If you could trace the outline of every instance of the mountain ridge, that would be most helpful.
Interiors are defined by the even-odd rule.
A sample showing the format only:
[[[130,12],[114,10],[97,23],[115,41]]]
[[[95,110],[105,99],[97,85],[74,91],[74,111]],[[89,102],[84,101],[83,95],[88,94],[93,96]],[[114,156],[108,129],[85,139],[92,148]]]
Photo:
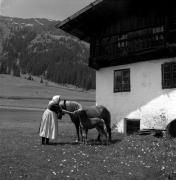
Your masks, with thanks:
[[[33,75],[41,76],[52,81],[63,84],[72,84],[86,89],[90,89],[95,88],[95,72],[87,66],[88,62],[89,52],[89,46],[87,43],[83,42],[61,30],[55,27],[60,21],[53,20],[49,20],[44,18],[32,18],[26,19],[0,16],[0,33],[1,37],[0,44],[0,73],[5,73],[9,74],[20,75],[20,73],[27,73]]]

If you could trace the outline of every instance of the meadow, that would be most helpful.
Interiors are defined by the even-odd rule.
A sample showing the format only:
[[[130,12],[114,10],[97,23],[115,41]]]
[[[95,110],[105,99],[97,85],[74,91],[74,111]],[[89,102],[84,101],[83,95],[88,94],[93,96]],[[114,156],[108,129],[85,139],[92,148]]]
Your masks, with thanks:
[[[44,109],[48,103],[49,100],[51,100],[52,96],[60,94],[63,99],[71,100],[75,100],[82,103],[84,107],[85,106],[95,104],[95,91],[86,91],[68,85],[62,86],[64,85],[59,85],[55,83],[44,80],[44,82],[40,84],[40,78],[36,77],[33,77],[34,81],[26,80],[27,76],[23,75],[21,78],[3,74],[0,74],[0,106],[16,107],[27,108],[33,108]]]
[[[41,145],[41,140],[38,135],[38,129],[42,112],[40,111],[18,110],[0,109],[0,179],[4,180],[19,179],[33,180],[74,179],[85,179],[89,180],[100,179],[105,180],[132,179],[136,180],[147,179],[155,180],[164,179],[176,179],[176,140],[172,139],[156,138],[152,136],[126,136],[113,132],[113,140],[111,144],[107,146],[96,142],[97,133],[94,129],[89,131],[88,141],[87,145],[75,143],[76,138],[76,134],[74,126],[67,115],[59,122],[59,131],[58,140],[50,145]]]
[[[95,130],[90,130],[88,136],[88,145],[75,143],[76,137],[75,127],[66,114],[59,122],[59,133],[57,141],[47,145],[41,145],[41,140],[38,134],[38,129],[43,111],[49,99],[52,95],[51,89],[55,88],[50,86],[46,94],[41,90],[43,85],[36,81],[32,82],[22,79],[18,79],[12,80],[10,76],[3,75],[3,81],[7,78],[13,82],[9,84],[10,90],[4,82],[4,95],[2,92],[2,86],[0,86],[1,101],[2,105],[0,109],[0,179],[5,180],[17,180],[21,179],[28,180],[64,180],[68,179],[91,180],[139,180],[143,179],[154,180],[162,180],[176,179],[176,139],[158,138],[151,135],[135,135],[127,136],[113,131],[111,144],[107,146],[96,141],[97,133]],[[93,102],[94,92],[86,92],[79,90],[77,91],[64,88],[56,88],[53,93],[61,94],[62,90],[64,95],[70,98],[75,98],[70,92],[77,93],[80,101],[84,106],[88,106],[95,103]],[[39,95],[35,95],[36,89],[33,90],[34,83],[38,87]],[[24,89],[28,89],[31,94],[27,94]],[[17,84],[17,80],[22,82]],[[64,92],[69,92],[69,96]],[[4,105],[5,101],[8,104]],[[10,85],[16,86],[14,88]],[[23,87],[23,90],[19,89]],[[32,107],[35,109],[30,109]]]

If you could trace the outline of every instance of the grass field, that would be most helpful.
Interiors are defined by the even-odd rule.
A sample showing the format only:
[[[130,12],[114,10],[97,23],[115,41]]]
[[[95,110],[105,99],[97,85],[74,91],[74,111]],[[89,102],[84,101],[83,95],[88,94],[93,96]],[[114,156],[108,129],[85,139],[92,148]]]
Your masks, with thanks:
[[[59,134],[57,142],[52,145],[41,145],[40,139],[37,132],[41,117],[42,112],[19,110],[0,110],[0,179],[4,180],[19,179],[45,180],[60,179],[88,179],[92,180],[96,179],[115,180],[122,179],[126,180],[131,179],[137,180],[146,179],[156,180],[163,179],[176,179],[176,140],[161,139],[150,136],[124,136],[113,132],[113,142],[109,146],[101,145],[94,140],[97,134],[95,130],[89,131],[88,145],[78,144],[74,143],[76,137],[75,128],[66,115],[59,123]]]
[[[22,76],[21,78],[8,75],[0,74],[0,106],[10,106],[29,107],[40,108],[44,109],[46,106],[48,102],[52,97],[53,95],[57,95],[58,94],[62,96],[62,98],[65,98],[69,100],[75,100],[79,102],[84,106],[95,104],[95,91],[84,91],[81,89],[76,88],[68,86],[68,87],[63,86],[50,82],[48,82],[44,80],[44,83],[40,84],[40,78],[34,77],[34,81],[30,81],[26,79],[25,80],[25,76]]]
[[[54,95],[56,94],[60,94],[64,97],[67,97],[73,99],[85,99],[94,100],[95,96],[95,92],[93,91],[84,91],[81,89],[76,88],[66,85],[68,86],[62,86],[55,83],[44,80],[44,83],[40,83],[40,78],[36,77],[35,76],[33,81],[32,81],[25,79],[25,78],[24,74],[21,78],[12,76],[10,75],[0,74],[0,97],[2,96],[9,97],[13,97],[20,98],[18,97],[35,98],[50,98]]]
[[[28,180],[64,180],[68,179],[91,180],[99,179],[100,180],[159,180],[176,179],[176,139],[157,138],[150,135],[146,136],[132,135],[134,136],[127,136],[113,132],[112,136],[113,142],[108,146],[102,145],[95,141],[98,133],[94,130],[89,131],[88,145],[74,143],[76,138],[75,128],[66,114],[59,123],[59,131],[58,140],[51,145],[41,145],[41,141],[38,135],[38,129],[43,111],[47,104],[49,99],[55,94],[59,94],[68,99],[72,99],[79,100],[84,106],[88,106],[94,104],[94,98],[95,94],[93,91],[85,92],[79,89],[69,89],[49,82],[47,86],[39,83],[39,79],[34,81],[28,81],[23,78],[16,78],[6,75],[0,75],[0,180],[17,180],[21,179]],[[25,108],[41,109],[39,110],[25,110]]]

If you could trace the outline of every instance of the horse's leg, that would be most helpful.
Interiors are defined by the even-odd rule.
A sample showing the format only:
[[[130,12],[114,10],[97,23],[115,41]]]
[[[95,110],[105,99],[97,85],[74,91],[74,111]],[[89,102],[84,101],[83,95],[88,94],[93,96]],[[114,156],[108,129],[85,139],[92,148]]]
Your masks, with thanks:
[[[82,140],[85,145],[86,143],[86,133],[85,129],[82,129]]]
[[[77,139],[78,143],[80,140],[80,136],[79,131],[80,123],[78,118],[76,118],[72,115],[70,115],[70,117],[75,126],[77,135]]]
[[[109,139],[111,142],[111,130],[110,126],[105,124],[106,126],[107,131],[109,135]],[[98,131],[98,134],[97,141],[101,142],[101,137],[100,139],[101,135]],[[104,133],[103,132],[103,134],[104,134]],[[106,134],[107,136],[107,133]]]
[[[97,141],[101,142],[99,141],[101,141],[100,135],[101,136],[99,132],[98,131]]]
[[[108,136],[106,131],[105,130],[105,126],[104,122],[102,123],[97,125],[96,129],[100,132],[99,133],[102,137],[105,136],[106,140],[106,145],[108,145]],[[103,142],[101,139],[101,144]]]
[[[106,126],[109,137],[109,141],[110,143],[112,139],[111,134],[111,128],[109,124],[107,125]]]
[[[88,131],[88,129],[85,129],[85,137],[86,135],[85,140],[86,145],[87,143]]]
[[[102,124],[101,124],[99,128],[100,128],[101,135],[104,136],[105,136],[106,140],[106,146],[108,143],[108,137],[107,132],[106,132],[104,123]]]
[[[76,130],[77,134],[77,141],[79,142],[80,141],[79,128],[79,123],[74,123],[75,125]]]
[[[102,127],[100,125],[96,125],[96,128],[98,132],[99,140],[97,141],[101,142],[102,145],[102,138],[101,140],[102,134]]]
[[[80,129],[81,140],[83,143],[83,130],[81,126]]]

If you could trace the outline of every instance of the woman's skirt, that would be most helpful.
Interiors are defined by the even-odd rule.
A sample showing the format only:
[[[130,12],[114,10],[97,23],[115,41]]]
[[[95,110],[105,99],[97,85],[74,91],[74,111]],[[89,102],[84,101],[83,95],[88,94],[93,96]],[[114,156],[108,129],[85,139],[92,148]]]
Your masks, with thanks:
[[[57,114],[54,112],[48,109],[46,109],[42,116],[42,119],[40,127],[39,136],[47,138],[56,140],[58,133],[58,123]]]

